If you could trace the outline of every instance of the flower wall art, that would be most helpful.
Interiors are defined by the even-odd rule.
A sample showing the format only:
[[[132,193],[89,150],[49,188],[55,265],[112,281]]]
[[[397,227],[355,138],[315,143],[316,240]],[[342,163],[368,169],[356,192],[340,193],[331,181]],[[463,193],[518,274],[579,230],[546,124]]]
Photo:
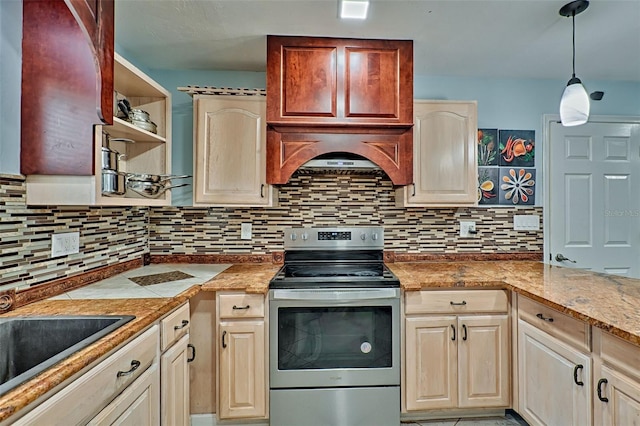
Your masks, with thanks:
[[[535,130],[516,130],[478,129],[478,182],[477,197],[479,205],[534,205],[536,176],[535,163]]]

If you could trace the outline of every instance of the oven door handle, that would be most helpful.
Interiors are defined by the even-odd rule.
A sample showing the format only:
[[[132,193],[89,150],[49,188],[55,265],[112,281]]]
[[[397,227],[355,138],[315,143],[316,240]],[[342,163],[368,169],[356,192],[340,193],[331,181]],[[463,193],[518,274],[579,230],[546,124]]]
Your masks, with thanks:
[[[398,289],[392,288],[386,288],[382,289],[352,290],[314,290],[308,289],[304,290],[292,289],[278,289],[272,291],[272,300],[328,301],[351,301],[355,300],[360,301],[386,299],[399,297],[399,293]]]

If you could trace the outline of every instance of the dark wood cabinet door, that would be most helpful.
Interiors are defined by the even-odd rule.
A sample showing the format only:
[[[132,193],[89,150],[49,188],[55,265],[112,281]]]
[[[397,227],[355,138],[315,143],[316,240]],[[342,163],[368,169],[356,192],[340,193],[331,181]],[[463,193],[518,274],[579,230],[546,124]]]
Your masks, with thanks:
[[[267,47],[267,122],[271,124],[306,124],[337,125],[350,124],[400,126],[410,126],[412,122],[413,76],[413,53],[412,41],[402,40],[375,40],[274,36],[268,36]]]
[[[337,60],[335,47],[309,47],[299,47],[283,48],[282,53],[283,59],[282,63],[281,76],[282,92],[281,99],[282,116],[287,117],[303,117],[307,118],[318,117],[337,118],[337,71],[336,66]]]
[[[98,75],[97,82],[99,95],[97,109],[98,116],[103,123],[113,124],[113,81],[114,59],[114,0],[64,0],[88,39],[98,65],[97,69]]]
[[[322,128],[309,129],[305,128],[300,129],[289,126],[284,126],[276,129],[270,127],[267,132],[267,182],[275,184],[285,184],[296,170],[303,164],[317,156],[323,154],[347,151],[369,159],[374,162],[384,170],[395,185],[406,185],[412,183],[413,173],[412,146],[413,133],[411,129],[394,128],[382,130],[361,128],[357,133],[347,133],[336,131],[327,132]]]
[[[63,0],[23,0],[23,21],[21,111],[21,173],[25,175],[94,175],[93,126],[102,122],[100,118],[106,113],[112,121],[113,111],[113,0],[101,0],[97,2],[99,15],[104,11],[103,6],[110,4],[110,14],[102,25],[110,27],[111,37],[101,38],[99,49],[89,40],[86,28],[79,24],[73,9]]]
[[[307,161],[319,155],[336,152],[345,152],[359,155],[373,161],[385,171],[395,185],[405,185],[413,182],[413,41],[322,38],[312,37],[267,36],[267,184],[284,184],[297,169]]]

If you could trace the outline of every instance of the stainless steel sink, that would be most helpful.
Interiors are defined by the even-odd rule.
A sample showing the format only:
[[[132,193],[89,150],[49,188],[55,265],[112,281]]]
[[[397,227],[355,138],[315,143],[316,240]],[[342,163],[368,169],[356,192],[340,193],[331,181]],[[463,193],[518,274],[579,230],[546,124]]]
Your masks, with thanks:
[[[134,316],[48,316],[46,317],[16,317],[0,318],[0,395],[5,393],[67,357],[93,343],[135,318]]]

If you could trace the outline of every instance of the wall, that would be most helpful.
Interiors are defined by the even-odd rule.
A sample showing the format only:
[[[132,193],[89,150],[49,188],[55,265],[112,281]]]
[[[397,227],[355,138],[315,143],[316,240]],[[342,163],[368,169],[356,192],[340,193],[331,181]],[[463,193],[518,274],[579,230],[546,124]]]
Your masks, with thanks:
[[[40,283],[135,259],[150,251],[152,255],[173,254],[265,254],[282,250],[282,228],[294,226],[376,225],[385,227],[385,250],[400,253],[542,253],[542,231],[532,232],[512,231],[512,214],[542,214],[541,207],[518,207],[425,209],[421,208],[400,209],[395,207],[395,193],[390,180],[385,176],[294,176],[288,185],[282,186],[279,196],[280,205],[276,208],[237,209],[180,207],[146,208],[53,207],[37,208],[25,206],[25,186],[23,177],[0,175],[0,288],[23,288]],[[77,230],[80,234],[80,253],[50,259],[50,234]],[[478,238],[462,239],[457,236],[459,220],[476,220]],[[250,241],[240,239],[240,225],[243,221],[252,223],[254,239]]]
[[[15,176],[0,175],[0,288],[22,288],[54,279],[73,275],[100,267],[140,258],[149,248],[148,232],[149,212],[148,208],[106,208],[86,207],[62,208],[58,207],[32,208],[26,206],[25,185],[23,178]],[[51,259],[51,234],[75,231],[80,232],[80,253]]]
[[[20,99],[21,77],[22,7],[22,0],[0,0],[0,116],[2,121],[0,125],[0,172],[15,174],[20,172]]]
[[[475,78],[415,75],[414,80],[414,98],[419,99],[478,100],[478,128],[493,128],[527,130],[536,130],[536,154],[537,182],[536,205],[542,205],[544,180],[542,172],[542,130],[544,114],[557,114],[561,95],[567,80]],[[193,174],[193,115],[192,100],[190,96],[177,90],[178,87],[190,85],[229,87],[265,88],[265,73],[253,72],[172,70],[159,70],[149,69],[150,76],[172,92],[173,112],[173,137],[172,162],[174,174]],[[588,90],[605,90],[605,98],[599,102],[592,102],[591,115],[613,115],[640,116],[640,82],[585,81]],[[191,187],[172,190],[172,205],[192,205]]]
[[[282,230],[286,227],[315,226],[385,226],[385,250],[403,253],[478,253],[529,252],[542,253],[542,230],[535,232],[513,231],[513,214],[537,214],[542,218],[542,209],[538,207],[450,208],[437,209],[415,208],[404,209],[395,207],[395,193],[392,183],[387,176],[313,176],[296,174],[279,192],[280,205],[276,208],[237,209],[178,207],[152,209],[150,217],[150,251],[152,255],[171,254],[268,254],[274,251],[282,251]],[[460,220],[475,220],[478,233],[476,238],[458,238]],[[253,240],[240,240],[240,229],[243,222],[252,223]]]

